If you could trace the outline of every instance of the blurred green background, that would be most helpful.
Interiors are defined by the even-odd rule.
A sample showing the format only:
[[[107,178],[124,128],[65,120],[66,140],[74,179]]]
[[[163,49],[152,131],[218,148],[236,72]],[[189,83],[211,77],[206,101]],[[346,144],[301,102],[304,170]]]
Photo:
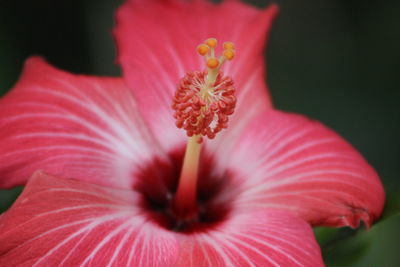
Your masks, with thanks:
[[[387,194],[387,203],[383,218],[368,232],[361,230],[317,228],[316,233],[328,266],[400,266],[400,256],[397,243],[400,238],[400,171],[400,113],[399,109],[400,89],[400,0],[363,1],[353,0],[293,0],[255,1],[246,1],[261,7],[273,1],[280,6],[280,14],[273,27],[267,52],[267,78],[276,108],[305,114],[321,121],[337,131],[358,149],[377,170],[383,181]],[[10,1],[0,0],[0,94],[6,93],[18,79],[24,60],[32,54],[41,55],[57,67],[74,72],[101,75],[118,75],[121,70],[114,64],[115,50],[111,33],[113,22],[113,12],[122,1],[104,0],[60,0]],[[22,189],[0,190],[0,212],[6,210]]]

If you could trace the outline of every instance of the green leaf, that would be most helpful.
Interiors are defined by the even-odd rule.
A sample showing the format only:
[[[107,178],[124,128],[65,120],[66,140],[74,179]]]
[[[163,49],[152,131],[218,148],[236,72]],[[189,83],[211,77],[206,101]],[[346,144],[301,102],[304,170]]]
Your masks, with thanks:
[[[314,231],[321,246],[325,262],[328,267],[344,267],[348,266],[355,267],[395,267],[400,265],[400,252],[399,248],[400,232],[400,213],[385,219],[374,225],[370,231],[362,230],[352,230],[347,228],[339,229],[318,228]]]

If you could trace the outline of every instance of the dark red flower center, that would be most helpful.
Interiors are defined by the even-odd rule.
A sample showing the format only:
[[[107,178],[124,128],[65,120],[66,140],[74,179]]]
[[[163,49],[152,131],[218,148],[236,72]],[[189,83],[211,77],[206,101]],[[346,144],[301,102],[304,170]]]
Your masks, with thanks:
[[[221,201],[220,196],[232,195],[232,198],[234,194],[229,194],[234,188],[229,178],[231,175],[228,169],[223,175],[217,176],[211,174],[215,161],[211,158],[203,155],[200,162],[197,190],[197,207],[191,211],[194,216],[187,217],[175,210],[173,203],[174,196],[178,185],[184,154],[184,147],[172,153],[170,157],[173,164],[167,163],[159,160],[155,160],[143,168],[138,177],[138,182],[134,187],[142,196],[140,207],[143,209],[143,214],[150,220],[169,230],[185,233],[190,233],[210,230],[220,223],[224,221],[229,214],[232,208],[232,199],[224,197]]]

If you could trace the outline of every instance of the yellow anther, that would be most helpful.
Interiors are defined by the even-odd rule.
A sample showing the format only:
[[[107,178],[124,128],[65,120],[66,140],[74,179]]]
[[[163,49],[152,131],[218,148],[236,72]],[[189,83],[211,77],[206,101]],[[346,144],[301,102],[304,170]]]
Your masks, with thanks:
[[[217,45],[217,40],[214,38],[210,38],[206,40],[205,43],[207,45],[212,48],[215,48]]]
[[[223,45],[224,50],[231,50],[235,49],[234,43],[230,42],[224,42]]]
[[[227,60],[232,60],[234,58],[235,54],[234,50],[230,49],[226,49],[228,50],[224,50],[223,55]]]
[[[210,58],[207,60],[207,64],[208,68],[213,69],[217,68],[219,65],[219,61],[215,58]]]
[[[197,47],[197,51],[200,55],[204,56],[208,53],[209,49],[209,46],[205,44],[202,44]]]

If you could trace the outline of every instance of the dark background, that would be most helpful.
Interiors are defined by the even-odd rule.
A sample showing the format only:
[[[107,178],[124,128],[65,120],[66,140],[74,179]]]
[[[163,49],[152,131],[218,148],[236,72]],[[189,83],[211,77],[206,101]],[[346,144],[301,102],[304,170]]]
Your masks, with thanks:
[[[280,14],[274,25],[266,54],[268,83],[276,108],[305,114],[321,121],[337,131],[358,149],[377,170],[383,180],[388,200],[383,219],[369,232],[361,231],[317,229],[316,233],[323,250],[326,261],[330,266],[396,266],[400,259],[395,250],[391,256],[392,246],[398,247],[391,239],[400,237],[400,216],[396,216],[400,211],[400,113],[399,109],[400,91],[400,0],[363,0],[275,0],[280,8]],[[111,34],[114,10],[123,1],[103,0],[58,0],[10,1],[0,0],[0,95],[8,91],[18,79],[24,60],[31,55],[42,55],[53,65],[72,72],[99,75],[118,75],[121,70],[114,64],[115,50]],[[0,211],[6,210],[20,190],[4,191],[0,192]],[[246,1],[261,7],[272,1]]]

